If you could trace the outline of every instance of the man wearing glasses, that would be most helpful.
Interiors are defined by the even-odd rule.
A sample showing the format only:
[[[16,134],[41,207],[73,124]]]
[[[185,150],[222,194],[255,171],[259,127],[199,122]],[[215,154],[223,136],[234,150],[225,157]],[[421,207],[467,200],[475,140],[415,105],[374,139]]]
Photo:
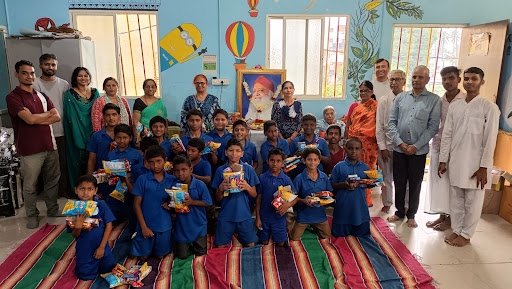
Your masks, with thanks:
[[[387,218],[390,223],[407,217],[408,226],[413,228],[418,227],[415,218],[419,204],[419,199],[425,166],[426,156],[429,151],[429,141],[435,136],[439,128],[441,109],[441,100],[439,96],[425,89],[430,79],[429,70],[426,66],[420,65],[414,69],[412,76],[412,90],[400,93],[395,99],[388,122],[390,135],[394,145],[393,158],[393,172],[395,188],[395,205],[397,209],[394,215]],[[407,183],[409,187],[409,205],[406,213],[405,209],[405,199]]]
[[[378,102],[376,126],[376,136],[379,149],[378,164],[382,171],[385,186],[381,186],[383,207],[381,210],[382,212],[389,213],[390,208],[393,204],[393,143],[389,133],[388,122],[395,98],[398,94],[402,93],[405,83],[405,73],[401,70],[393,70],[390,74],[389,84],[391,91],[382,97]]]

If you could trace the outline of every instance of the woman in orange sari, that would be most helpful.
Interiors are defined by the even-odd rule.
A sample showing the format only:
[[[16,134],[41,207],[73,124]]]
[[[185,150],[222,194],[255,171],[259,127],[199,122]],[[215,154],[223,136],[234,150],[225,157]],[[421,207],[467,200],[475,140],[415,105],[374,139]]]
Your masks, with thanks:
[[[373,84],[369,81],[363,81],[359,87],[359,91],[361,102],[352,112],[347,118],[347,120],[348,134],[346,139],[355,137],[361,140],[363,144],[363,152],[360,159],[369,166],[371,170],[376,169],[378,154],[378,147],[376,137],[376,122],[377,102],[373,93]],[[366,189],[366,199],[369,207],[373,207],[373,203],[371,193],[371,189]]]

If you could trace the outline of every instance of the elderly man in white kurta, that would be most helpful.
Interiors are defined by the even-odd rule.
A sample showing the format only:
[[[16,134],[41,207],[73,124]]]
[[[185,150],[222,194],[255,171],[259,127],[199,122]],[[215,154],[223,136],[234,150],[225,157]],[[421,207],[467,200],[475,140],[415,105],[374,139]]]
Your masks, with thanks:
[[[440,71],[443,86],[446,91],[441,100],[441,120],[438,133],[434,137],[431,144],[429,169],[430,175],[428,181],[428,187],[426,191],[424,212],[430,214],[440,214],[439,218],[433,221],[428,221],[426,224],[427,227],[439,231],[443,231],[450,228],[451,224],[451,219],[449,213],[450,208],[449,203],[449,194],[450,186],[448,173],[439,177],[434,174],[438,171],[439,161],[439,154],[442,134],[448,109],[451,104],[466,97],[466,94],[461,91],[458,87],[461,80],[460,71],[456,66],[449,66],[444,68]]]
[[[446,172],[446,163],[449,162],[450,196],[450,210],[453,233],[445,239],[448,244],[459,247],[467,245],[474,234],[480,217],[486,189],[491,188],[490,177],[498,130],[500,110],[496,104],[491,102],[480,95],[480,88],[484,83],[482,70],[472,66],[465,71],[463,85],[467,93],[466,99],[450,104],[442,137],[438,173],[439,177]]]

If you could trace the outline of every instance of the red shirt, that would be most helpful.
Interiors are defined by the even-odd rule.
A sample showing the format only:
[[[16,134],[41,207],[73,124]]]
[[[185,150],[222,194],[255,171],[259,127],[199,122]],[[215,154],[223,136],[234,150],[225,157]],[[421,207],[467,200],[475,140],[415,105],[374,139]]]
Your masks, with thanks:
[[[324,168],[324,172],[328,175],[330,175],[335,165],[346,158],[346,155],[343,148],[341,146],[340,149],[336,154],[331,154],[330,158],[330,162],[329,165]]]
[[[51,151],[55,150],[50,125],[42,125],[38,124],[30,125],[18,116],[18,113],[24,109],[24,107],[28,108],[32,114],[39,114],[45,112],[41,100],[35,90],[31,93],[24,90],[17,86],[11,93],[6,96],[6,102],[9,115],[10,115],[14,131],[15,144],[18,154],[22,156],[26,156],[47,151]],[[54,106],[50,99],[45,95],[47,103],[47,112],[54,108]]]

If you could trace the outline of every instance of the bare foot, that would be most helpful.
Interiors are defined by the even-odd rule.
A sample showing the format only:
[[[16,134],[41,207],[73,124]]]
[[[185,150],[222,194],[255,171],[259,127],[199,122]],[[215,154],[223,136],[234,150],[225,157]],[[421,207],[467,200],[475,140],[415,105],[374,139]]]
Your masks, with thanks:
[[[404,219],[397,216],[397,215],[394,215],[387,218],[388,223],[389,222],[394,222],[402,219]]]
[[[446,219],[446,216],[444,215],[440,215],[439,218],[433,221],[429,221],[426,223],[426,227],[431,228],[432,228],[441,223]]]
[[[434,226],[433,229],[437,231],[444,231],[450,228],[451,226],[451,220],[448,216],[443,222]]]
[[[408,219],[407,221],[408,227],[413,228],[419,227],[418,226],[418,225],[416,221],[414,220],[416,219]]]
[[[470,239],[467,239],[461,236],[459,236],[451,242],[447,243],[450,245],[457,247],[462,247],[470,243]]]
[[[388,212],[389,214],[390,206],[382,206],[384,207],[380,210],[383,212],[387,214]]]
[[[449,237],[445,237],[444,241],[449,244],[459,236],[455,233],[452,233]]]

